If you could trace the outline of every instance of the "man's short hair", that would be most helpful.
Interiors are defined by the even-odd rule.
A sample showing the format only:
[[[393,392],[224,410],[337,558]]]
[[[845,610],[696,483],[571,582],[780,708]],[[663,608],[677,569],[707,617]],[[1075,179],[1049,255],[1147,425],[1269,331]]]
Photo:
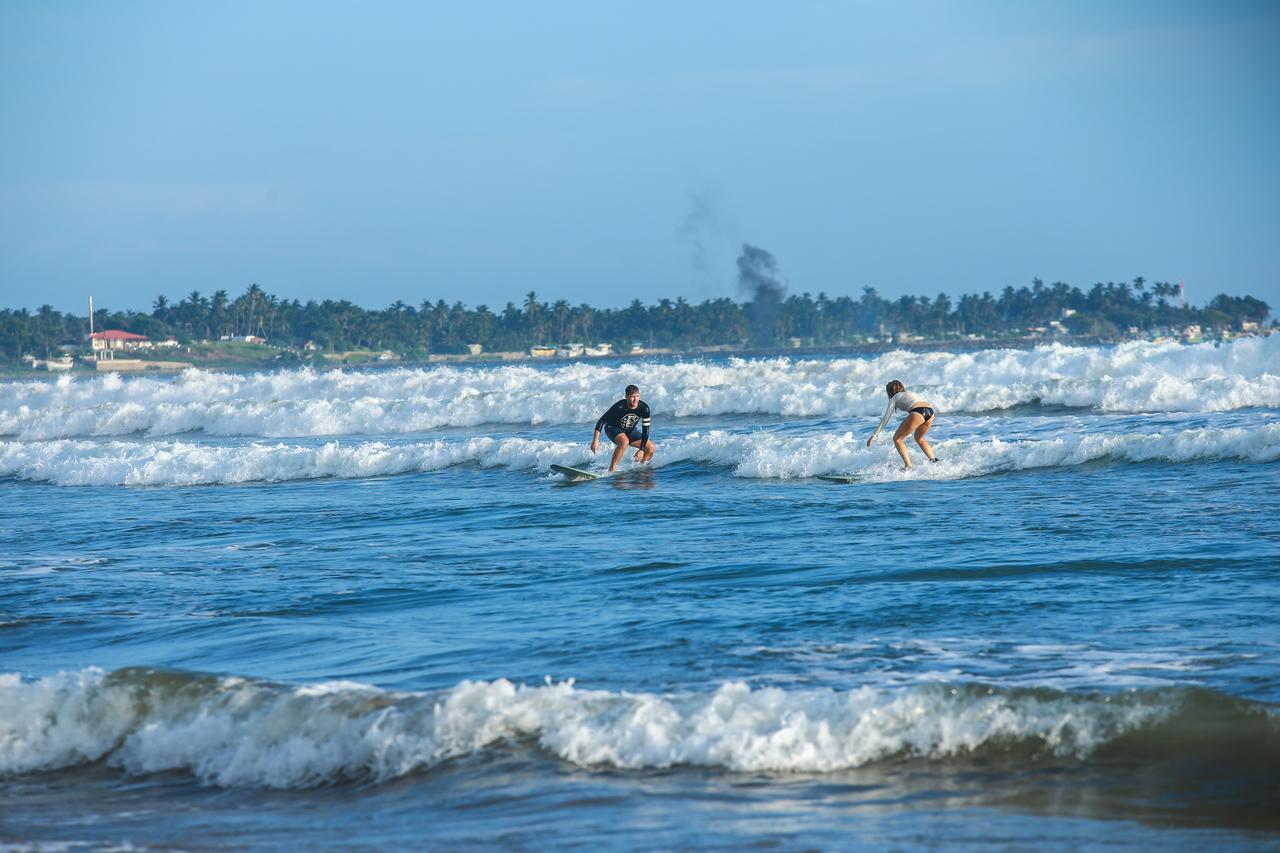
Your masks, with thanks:
[[[624,396],[627,396],[633,393],[639,393],[640,390],[638,386],[633,384],[625,387]]]

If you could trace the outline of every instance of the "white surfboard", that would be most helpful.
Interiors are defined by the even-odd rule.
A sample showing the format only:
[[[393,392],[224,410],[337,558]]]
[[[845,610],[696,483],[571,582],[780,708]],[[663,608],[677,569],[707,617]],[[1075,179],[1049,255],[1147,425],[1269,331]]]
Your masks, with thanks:
[[[552,471],[560,474],[573,481],[581,481],[597,479],[600,475],[587,471],[567,466],[556,464],[552,464],[549,466]]]

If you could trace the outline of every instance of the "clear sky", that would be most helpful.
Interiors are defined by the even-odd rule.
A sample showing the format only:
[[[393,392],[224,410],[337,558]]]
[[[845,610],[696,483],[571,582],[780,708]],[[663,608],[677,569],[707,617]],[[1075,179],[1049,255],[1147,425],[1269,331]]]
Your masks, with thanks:
[[[1280,3],[1099,0],[988,2],[438,2],[56,2],[9,0],[0,4],[0,308],[52,306],[81,314],[91,293],[98,307],[148,309],[157,295],[241,293],[251,282],[285,298],[346,298],[370,308],[440,299],[498,308],[535,290],[540,299],[618,307],[634,299],[739,297],[735,262],[744,241],[771,251],[790,293],[953,295],[1044,281],[1182,280],[1197,305],[1218,292],[1259,295],[1280,312]]]

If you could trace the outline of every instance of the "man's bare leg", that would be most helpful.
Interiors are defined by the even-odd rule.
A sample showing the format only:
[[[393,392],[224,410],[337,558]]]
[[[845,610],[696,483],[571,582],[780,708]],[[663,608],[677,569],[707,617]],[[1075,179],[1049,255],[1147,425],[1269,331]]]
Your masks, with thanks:
[[[615,445],[609,469],[610,472],[614,472],[617,468],[629,444],[627,436],[623,433],[620,433],[612,439]]]

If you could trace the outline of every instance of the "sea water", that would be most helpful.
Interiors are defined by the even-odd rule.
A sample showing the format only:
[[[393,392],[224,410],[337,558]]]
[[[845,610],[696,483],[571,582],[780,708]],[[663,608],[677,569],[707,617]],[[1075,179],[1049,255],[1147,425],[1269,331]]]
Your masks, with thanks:
[[[1280,335],[1226,343],[778,358],[711,358],[238,374],[191,370],[172,377],[74,377],[0,382],[0,841],[53,845],[689,848],[767,846],[840,849],[931,846],[1273,848],[1280,837]],[[634,381],[652,408],[656,459],[601,480],[567,485],[549,465],[606,466],[587,449],[595,419]],[[904,472],[887,434],[866,448],[894,378],[935,405],[934,466],[910,443],[914,467]],[[849,486],[817,480],[821,474],[854,474]]]

